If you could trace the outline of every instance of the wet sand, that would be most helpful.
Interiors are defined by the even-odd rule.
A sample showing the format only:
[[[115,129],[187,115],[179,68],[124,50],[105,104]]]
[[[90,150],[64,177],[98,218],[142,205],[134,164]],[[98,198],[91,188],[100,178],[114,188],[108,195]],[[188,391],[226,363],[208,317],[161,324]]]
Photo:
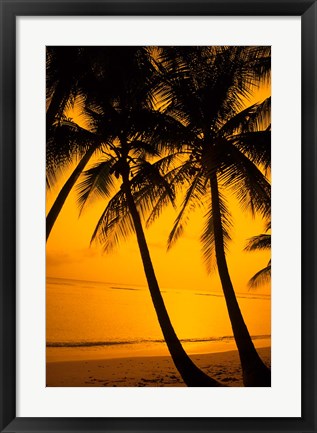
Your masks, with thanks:
[[[87,360],[47,362],[47,381],[46,385],[49,387],[145,387],[180,387],[185,386],[170,357],[166,356],[144,356],[141,357]],[[190,356],[197,366],[212,377],[227,386],[239,387],[243,386],[241,368],[237,351],[228,351],[218,353],[195,355]],[[256,349],[265,363],[270,367],[271,352],[270,347]]]

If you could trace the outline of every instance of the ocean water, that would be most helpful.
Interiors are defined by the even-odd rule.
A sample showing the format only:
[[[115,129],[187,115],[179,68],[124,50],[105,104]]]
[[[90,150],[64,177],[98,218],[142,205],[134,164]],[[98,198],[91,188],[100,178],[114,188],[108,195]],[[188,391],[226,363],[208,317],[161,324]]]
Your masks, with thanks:
[[[46,303],[46,335],[47,361],[54,361],[139,356],[151,356],[168,354],[147,287],[141,286],[117,284],[109,282],[98,282],[53,278],[47,278]],[[236,349],[224,299],[221,293],[196,290],[176,290],[172,288],[162,288],[162,292],[173,326],[185,349],[190,354],[225,351]],[[240,307],[256,347],[270,346],[270,317],[271,305],[270,296],[253,292],[237,294]]]

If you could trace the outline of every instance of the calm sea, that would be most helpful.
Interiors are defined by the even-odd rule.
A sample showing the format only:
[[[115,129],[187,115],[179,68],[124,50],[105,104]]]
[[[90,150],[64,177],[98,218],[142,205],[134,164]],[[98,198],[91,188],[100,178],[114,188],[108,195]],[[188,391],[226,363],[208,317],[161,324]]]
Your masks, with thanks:
[[[46,310],[47,360],[90,359],[116,357],[167,355],[167,351],[147,287],[102,282],[82,281],[47,277]],[[178,290],[171,288],[163,288],[162,292],[173,326],[185,349],[189,354],[215,352],[236,349],[224,299],[221,293],[195,290]],[[239,304],[256,347],[270,346],[270,314],[271,306],[270,297],[253,291],[238,295]]]

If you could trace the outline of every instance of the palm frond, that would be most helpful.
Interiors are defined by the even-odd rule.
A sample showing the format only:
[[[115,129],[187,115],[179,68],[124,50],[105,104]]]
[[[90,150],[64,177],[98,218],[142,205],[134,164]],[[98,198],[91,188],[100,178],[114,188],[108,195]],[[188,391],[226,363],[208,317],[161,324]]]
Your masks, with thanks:
[[[266,171],[271,167],[271,131],[257,131],[255,132],[247,132],[240,134],[235,135],[227,139],[231,142],[231,143],[247,156],[254,164],[262,166]]]
[[[229,119],[225,119],[224,123],[220,126],[218,134],[221,136],[230,136],[236,134],[247,132],[252,132],[267,129],[270,124],[271,120],[271,97],[266,98],[263,102],[254,104],[236,113]]]
[[[253,251],[270,249],[271,247],[271,235],[269,234],[260,234],[249,239],[244,249],[244,251]]]
[[[265,232],[267,232],[271,230],[271,220],[270,220],[266,223],[265,228]]]
[[[78,184],[76,188],[78,195],[77,201],[80,209],[80,214],[87,203],[94,198],[100,197],[104,198],[109,196],[114,186],[111,170],[116,161],[114,158],[111,158],[97,163],[91,168],[87,170],[82,174],[83,180]]]
[[[134,225],[126,203],[125,195],[121,189],[109,202],[102,214],[97,224],[92,236],[91,241],[92,242],[96,240],[101,243],[105,252],[110,252],[117,247],[120,241],[125,241],[134,231]]]
[[[270,282],[271,276],[271,262],[269,262],[269,264],[264,268],[259,271],[249,280],[248,285],[249,287],[254,289],[259,287],[259,286]]]
[[[82,128],[69,119],[63,119],[57,124],[52,126],[48,131],[46,150],[46,172],[52,182],[61,170],[63,170],[74,161],[74,158],[82,158],[83,156],[91,146],[96,148],[100,142],[100,138],[86,129]]]
[[[186,192],[185,197],[182,204],[181,209],[175,221],[171,232],[168,238],[168,250],[173,245],[182,234],[185,226],[189,219],[189,215],[195,208],[200,207],[202,203],[201,199],[204,194],[205,190],[204,179],[202,171],[198,171],[192,181]],[[178,172],[182,175],[184,173]]]
[[[256,76],[260,78],[262,82],[269,82],[271,77],[271,46],[249,46],[248,49],[248,60],[249,66]]]
[[[227,147],[223,161],[223,165],[219,177],[223,186],[232,190],[235,194],[242,208],[251,211],[253,216],[257,211],[265,218],[269,219],[271,212],[271,187],[269,182],[256,165],[234,146],[231,143],[227,142]]]
[[[261,130],[266,130],[270,129],[271,121],[271,97],[269,97],[260,103],[256,104],[254,112],[250,114],[248,121],[244,129],[241,130],[241,132],[249,132]]]
[[[133,139],[135,140],[129,142],[129,146],[133,153],[139,157],[144,159],[147,156],[158,157],[160,156],[160,152],[153,146],[148,142],[144,141],[140,139]]]
[[[192,124],[201,130],[208,123],[217,127],[242,110],[246,98],[250,97],[253,90],[259,83],[262,78],[264,69],[260,65],[265,63],[265,69],[269,72],[270,65],[266,60],[271,58],[266,47],[238,47],[169,47],[163,49],[158,60],[158,69],[162,76],[160,92],[166,111],[186,125]]]
[[[157,170],[158,181],[151,188],[151,185],[146,185],[135,197],[136,203],[141,203],[143,208],[145,202],[147,210],[151,211],[146,221],[146,226],[148,227],[158,218],[165,207],[170,204],[175,208],[175,188],[177,185],[174,181],[179,171],[180,167],[174,167],[175,163],[180,163],[179,154],[176,153],[165,156],[151,165]]]
[[[159,215],[164,206],[170,203],[174,206],[175,194],[173,186],[169,184],[165,177],[161,174],[158,164],[152,164],[145,160],[139,161],[135,169],[135,175],[130,184],[133,196],[137,207],[143,219],[151,212],[152,218],[154,218]]]

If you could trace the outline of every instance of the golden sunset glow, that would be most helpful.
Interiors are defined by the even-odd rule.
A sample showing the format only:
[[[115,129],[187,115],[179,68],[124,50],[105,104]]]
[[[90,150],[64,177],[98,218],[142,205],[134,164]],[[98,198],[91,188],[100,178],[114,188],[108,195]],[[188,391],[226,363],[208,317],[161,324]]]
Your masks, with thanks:
[[[145,284],[145,279],[135,239],[132,237],[111,255],[102,252],[102,247],[95,244],[90,245],[91,237],[97,221],[105,207],[105,201],[97,200],[79,216],[79,210],[76,201],[76,191],[72,191],[56,223],[47,244],[47,275],[52,277],[71,278],[96,281],[117,281],[122,283]],[[215,290],[220,290],[216,275],[208,275],[201,259],[201,246],[199,240],[202,224],[202,217],[203,211],[193,213],[184,237],[168,252],[166,246],[167,238],[177,213],[171,208],[165,210],[163,215],[150,229],[146,230],[146,235],[162,286],[170,286],[191,289],[193,285],[209,290],[211,283]],[[228,257],[231,272],[235,281],[239,286],[239,291],[248,291],[247,284],[250,277],[263,265],[267,262],[270,256],[270,252],[247,253],[242,251],[248,238],[264,231],[263,219],[259,218],[253,218],[248,212],[242,212],[235,200],[231,196],[230,206],[235,222]],[[47,210],[51,207],[60,189],[74,168],[70,167],[68,171],[64,173],[52,190],[47,190]],[[249,104],[263,100],[270,95],[270,86],[267,85],[255,92]],[[84,127],[87,126],[78,109],[69,109],[66,115]],[[269,293],[269,287],[260,288],[260,292]],[[127,262],[130,266],[122,268],[122,264]]]
[[[65,361],[130,358],[140,356],[167,356],[169,352],[165,344],[153,344],[153,340],[164,340],[152,303],[136,237],[133,233],[125,241],[121,239],[115,251],[106,253],[98,242],[90,242],[97,223],[109,200],[102,198],[90,201],[81,214],[78,205],[78,191],[75,185],[66,200],[48,238],[46,250],[47,297],[47,360],[56,381],[51,379],[47,386],[71,386],[61,384],[54,361]],[[217,267],[209,275],[203,262],[200,238],[204,225],[203,219],[208,209],[201,207],[192,212],[184,233],[172,248],[167,251],[167,240],[179,211],[181,200],[177,199],[178,208],[166,207],[159,218],[149,228],[143,227],[158,283],[171,321],[177,335],[183,342],[183,346],[188,355],[236,350],[229,318]],[[236,197],[228,193],[226,197],[233,222],[226,256],[230,275],[242,314],[256,348],[270,346],[271,321],[270,283],[252,289],[247,285],[251,277],[267,265],[270,258],[270,250],[250,252],[243,251],[249,238],[265,232],[266,220],[260,215],[253,216],[247,211],[242,211]],[[78,158],[74,158],[73,164],[59,173],[57,183],[47,191],[47,214],[61,189],[79,162]],[[271,95],[270,84],[266,80],[245,101],[246,107],[263,101]],[[84,128],[89,128],[81,111],[80,103],[64,111],[65,116]],[[93,334],[96,345],[88,345],[85,352],[80,345],[67,346],[76,333],[83,335],[82,342],[86,343]],[[102,342],[119,342],[129,337],[126,328],[135,336],[135,341],[145,341],[144,346],[102,344]],[[82,386],[112,386],[109,382],[99,380]],[[95,165],[100,156],[96,154],[86,166],[86,170]],[[103,292],[103,282],[113,291],[106,298]],[[63,290],[69,283],[69,297],[59,289],[64,283]],[[83,295],[78,288],[83,287],[90,295]],[[79,387],[80,381],[77,377],[72,383]],[[209,341],[209,337],[215,340],[214,345]],[[118,313],[125,319],[118,319]],[[123,383],[117,386],[130,386]],[[61,313],[64,318],[61,324]]]

